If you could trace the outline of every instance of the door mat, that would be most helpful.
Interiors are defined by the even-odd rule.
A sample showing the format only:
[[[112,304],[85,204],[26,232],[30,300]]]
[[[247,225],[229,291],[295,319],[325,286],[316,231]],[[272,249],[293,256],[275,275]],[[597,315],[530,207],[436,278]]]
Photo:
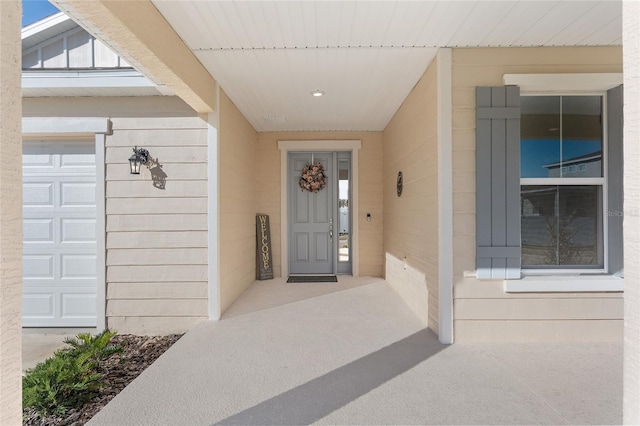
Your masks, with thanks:
[[[299,283],[320,282],[337,282],[337,278],[335,275],[327,276],[317,276],[306,275],[302,276],[289,276],[287,283]]]

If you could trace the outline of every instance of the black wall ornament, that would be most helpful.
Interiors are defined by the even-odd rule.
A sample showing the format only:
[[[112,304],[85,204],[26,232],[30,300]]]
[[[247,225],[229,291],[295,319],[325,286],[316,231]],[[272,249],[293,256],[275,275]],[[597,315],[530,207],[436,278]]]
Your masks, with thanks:
[[[399,198],[402,194],[403,188],[403,175],[401,171],[399,171],[398,174],[396,187],[397,191],[397,195]]]

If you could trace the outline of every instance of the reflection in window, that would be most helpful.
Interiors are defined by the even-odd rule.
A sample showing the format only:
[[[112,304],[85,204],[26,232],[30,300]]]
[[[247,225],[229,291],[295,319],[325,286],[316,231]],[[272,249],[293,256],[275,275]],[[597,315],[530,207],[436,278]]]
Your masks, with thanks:
[[[601,212],[602,208],[602,186],[544,185],[536,186],[524,184],[521,188],[522,266],[551,267],[566,266],[603,267],[603,249]]]
[[[602,120],[602,96],[522,96],[521,101],[521,178],[596,177],[603,177],[602,158],[603,135]]]
[[[350,234],[349,187],[349,159],[338,159],[338,174],[339,196],[338,209],[339,207],[339,219],[338,223],[339,227],[339,234],[338,249],[339,251],[338,262],[349,262],[350,258]]]

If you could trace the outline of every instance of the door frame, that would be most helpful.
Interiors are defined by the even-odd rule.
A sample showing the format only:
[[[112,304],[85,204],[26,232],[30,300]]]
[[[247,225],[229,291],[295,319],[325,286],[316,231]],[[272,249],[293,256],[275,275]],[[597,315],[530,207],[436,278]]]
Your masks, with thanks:
[[[344,151],[351,152],[352,188],[352,204],[353,208],[352,221],[352,275],[356,278],[359,274],[358,225],[359,218],[358,207],[359,209],[358,173],[359,159],[358,154],[362,144],[361,140],[296,140],[288,141],[278,140],[278,148],[281,153],[280,169],[281,175],[281,188],[280,225],[281,231],[280,235],[281,243],[281,276],[283,277],[289,274],[289,259],[288,230],[289,226],[288,201],[288,155],[290,151],[300,152],[311,151],[321,152],[338,151]]]
[[[93,117],[89,118],[81,117],[24,117],[22,121],[22,140],[82,139],[93,140],[95,145],[96,179],[96,324],[97,333],[106,329],[106,206],[105,183],[105,154],[106,136],[112,134],[112,124],[109,118]]]

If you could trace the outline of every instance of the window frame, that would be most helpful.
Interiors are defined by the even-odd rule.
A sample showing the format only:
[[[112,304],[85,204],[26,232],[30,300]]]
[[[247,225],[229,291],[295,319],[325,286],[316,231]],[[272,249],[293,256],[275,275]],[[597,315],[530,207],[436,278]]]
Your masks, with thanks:
[[[522,273],[527,270],[520,269],[520,279],[503,279],[503,290],[507,293],[572,292],[624,292],[624,268],[619,269],[621,265],[609,258],[610,254],[609,243],[605,247],[607,268],[600,274],[591,269],[585,275],[576,270],[564,269],[555,273],[538,270],[530,270],[530,276]],[[608,96],[609,91],[623,85],[623,73],[576,73],[548,74],[503,74],[503,86],[519,86],[521,96],[571,94],[599,95],[603,96],[604,104],[602,108],[607,109],[609,105]],[[603,208],[609,208],[609,179],[615,177],[616,183],[620,178],[611,174],[615,172],[608,169],[609,160],[605,162],[607,193],[603,195]],[[603,124],[603,137],[607,137],[607,142],[603,148],[603,156],[609,157],[611,148],[608,138],[610,133],[608,118]],[[607,232],[607,239],[609,239],[611,220],[605,215],[606,221],[603,232]],[[614,263],[616,271],[609,270]]]
[[[609,263],[608,242],[608,225],[606,221],[606,214],[608,210],[608,121],[607,100],[607,91],[598,90],[590,91],[558,91],[554,90],[540,91],[527,91],[521,90],[520,97],[545,96],[559,96],[563,97],[576,96],[597,96],[601,97],[602,119],[602,170],[603,176],[598,178],[592,177],[579,178],[571,177],[545,178],[520,178],[520,188],[524,185],[546,185],[569,186],[573,185],[588,186],[602,186],[602,207],[600,221],[602,221],[603,267],[599,268],[562,267],[554,268],[545,268],[533,266],[521,266],[521,273],[522,277],[533,276],[566,275],[602,275],[608,272]]]

